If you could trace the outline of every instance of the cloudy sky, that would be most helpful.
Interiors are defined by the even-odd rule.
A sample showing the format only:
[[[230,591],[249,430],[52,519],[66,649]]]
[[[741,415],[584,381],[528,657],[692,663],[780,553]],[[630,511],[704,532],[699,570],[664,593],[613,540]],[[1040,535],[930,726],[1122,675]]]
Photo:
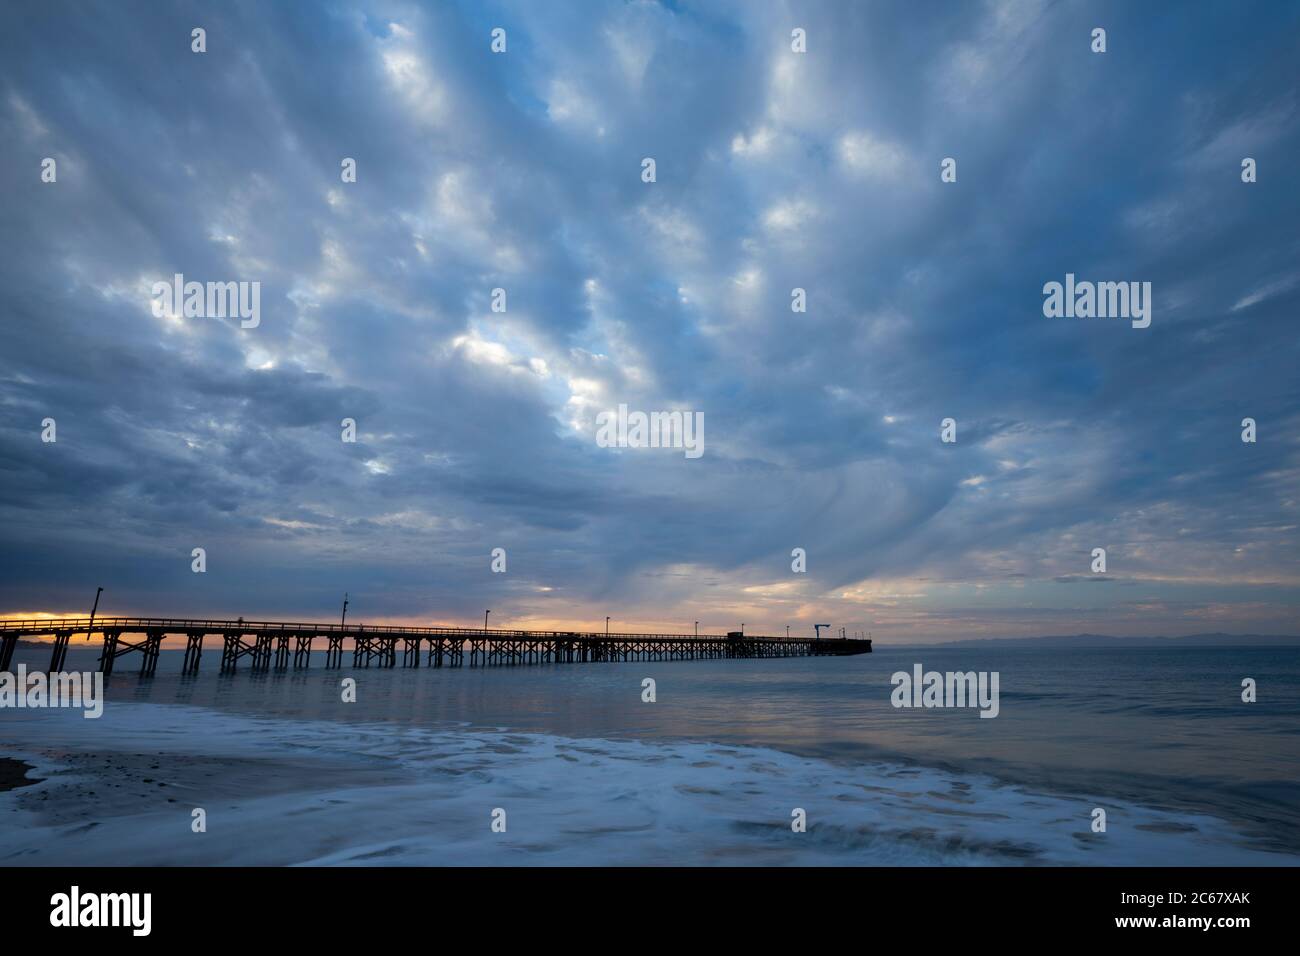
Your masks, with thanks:
[[[346,590],[354,620],[480,621],[485,607],[501,625],[649,628],[808,632],[821,621],[895,640],[1087,632],[1137,635],[1300,631],[1299,190],[1294,162],[1300,148],[1300,8],[1281,4],[821,3],[745,1],[519,3],[8,3],[0,19],[0,613],[85,612],[99,584],[107,613],[333,620]],[[1044,317],[1042,286],[1066,276],[1153,283],[1152,324]],[[598,446],[595,416],[618,405],[703,412],[706,452]],[[152,285],[178,272],[190,280],[261,282],[261,323],[153,314]],[[1090,572],[1094,547],[1107,549],[1107,574]],[[944,157],[957,159],[957,182],[939,181]],[[1258,421],[1258,442],[1242,443],[1242,418]],[[1257,160],[1258,182],[1242,183],[1242,158]],[[957,420],[957,443],[939,440],[944,417]],[[795,547],[807,549],[807,574],[790,570]],[[192,28],[205,28],[207,53],[191,52]],[[507,573],[489,570],[495,547],[507,550]],[[342,418],[357,420],[357,442],[341,441]],[[491,289],[507,290],[507,312],[492,312]],[[1107,52],[1090,51],[1096,26],[1107,29]],[[41,182],[43,158],[56,159],[57,182]],[[791,312],[793,288],[806,289],[807,312]],[[791,51],[792,29],[806,30],[807,53]],[[343,158],[356,159],[356,183],[341,182]],[[194,547],[206,549],[207,572],[191,572]],[[494,27],[506,30],[506,53],[490,51]],[[56,442],[42,442],[42,419],[56,420]],[[642,182],[643,158],[655,159],[656,182]]]

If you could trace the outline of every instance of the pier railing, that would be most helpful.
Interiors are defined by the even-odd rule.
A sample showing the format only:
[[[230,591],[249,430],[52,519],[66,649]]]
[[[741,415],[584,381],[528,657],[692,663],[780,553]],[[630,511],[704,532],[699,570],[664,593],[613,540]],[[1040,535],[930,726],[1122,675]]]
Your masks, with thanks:
[[[359,631],[376,634],[481,635],[496,637],[548,638],[572,636],[630,639],[722,639],[727,635],[641,632],[594,632],[487,628],[468,626],[424,626],[314,623],[308,622],[278,622],[243,620],[126,617],[95,617],[97,618],[38,619],[19,621],[0,621],[0,631],[14,630],[29,635],[42,635],[64,630],[83,633],[90,627],[95,633],[109,627],[132,631],[159,628],[175,633],[201,629],[214,634],[243,628],[247,634],[259,631],[314,632],[318,634],[341,633],[349,636]],[[787,640],[783,637],[745,634],[744,639]]]

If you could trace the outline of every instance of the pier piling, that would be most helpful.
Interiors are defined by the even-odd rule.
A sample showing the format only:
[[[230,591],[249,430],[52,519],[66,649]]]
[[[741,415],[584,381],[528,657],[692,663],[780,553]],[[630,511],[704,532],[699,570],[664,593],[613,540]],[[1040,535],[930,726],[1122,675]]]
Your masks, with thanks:
[[[182,674],[198,674],[199,666],[202,650],[203,631],[186,631],[187,643],[182,669]]]
[[[151,677],[155,674],[161,643],[164,633],[161,629],[152,629],[147,631],[145,641],[141,647],[142,658],[140,677]]]
[[[68,644],[73,632],[69,630],[56,630],[54,634],[54,638],[49,673],[63,672]]]

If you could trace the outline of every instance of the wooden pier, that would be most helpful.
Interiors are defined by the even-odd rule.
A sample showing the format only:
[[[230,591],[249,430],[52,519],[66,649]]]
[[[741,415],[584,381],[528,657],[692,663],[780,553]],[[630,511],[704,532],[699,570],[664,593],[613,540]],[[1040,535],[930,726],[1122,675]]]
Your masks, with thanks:
[[[186,642],[182,673],[198,674],[205,637],[220,637],[222,649],[220,672],[234,674],[245,657],[252,671],[307,669],[317,640],[324,644],[326,669],[343,667],[345,641],[350,644],[353,668],[396,667],[400,655],[402,667],[480,667],[542,664],[856,655],[871,652],[871,640],[747,635],[735,631],[724,635],[702,635],[539,631],[445,627],[412,627],[148,618],[100,618],[79,620],[0,622],[0,671],[7,671],[19,638],[53,638],[49,672],[62,672],[72,636],[100,634],[103,643],[98,668],[106,675],[111,674],[119,657],[139,652],[141,677],[155,674],[163,637],[183,636]]]

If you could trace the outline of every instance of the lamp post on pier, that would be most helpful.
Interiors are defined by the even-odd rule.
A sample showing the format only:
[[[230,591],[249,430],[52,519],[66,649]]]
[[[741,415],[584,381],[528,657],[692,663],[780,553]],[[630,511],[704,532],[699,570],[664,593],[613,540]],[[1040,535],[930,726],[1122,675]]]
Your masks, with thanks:
[[[91,633],[93,629],[93,624],[99,601],[100,595],[104,589],[101,587],[97,587],[97,591],[90,615],[87,632],[87,641],[91,640]]]

